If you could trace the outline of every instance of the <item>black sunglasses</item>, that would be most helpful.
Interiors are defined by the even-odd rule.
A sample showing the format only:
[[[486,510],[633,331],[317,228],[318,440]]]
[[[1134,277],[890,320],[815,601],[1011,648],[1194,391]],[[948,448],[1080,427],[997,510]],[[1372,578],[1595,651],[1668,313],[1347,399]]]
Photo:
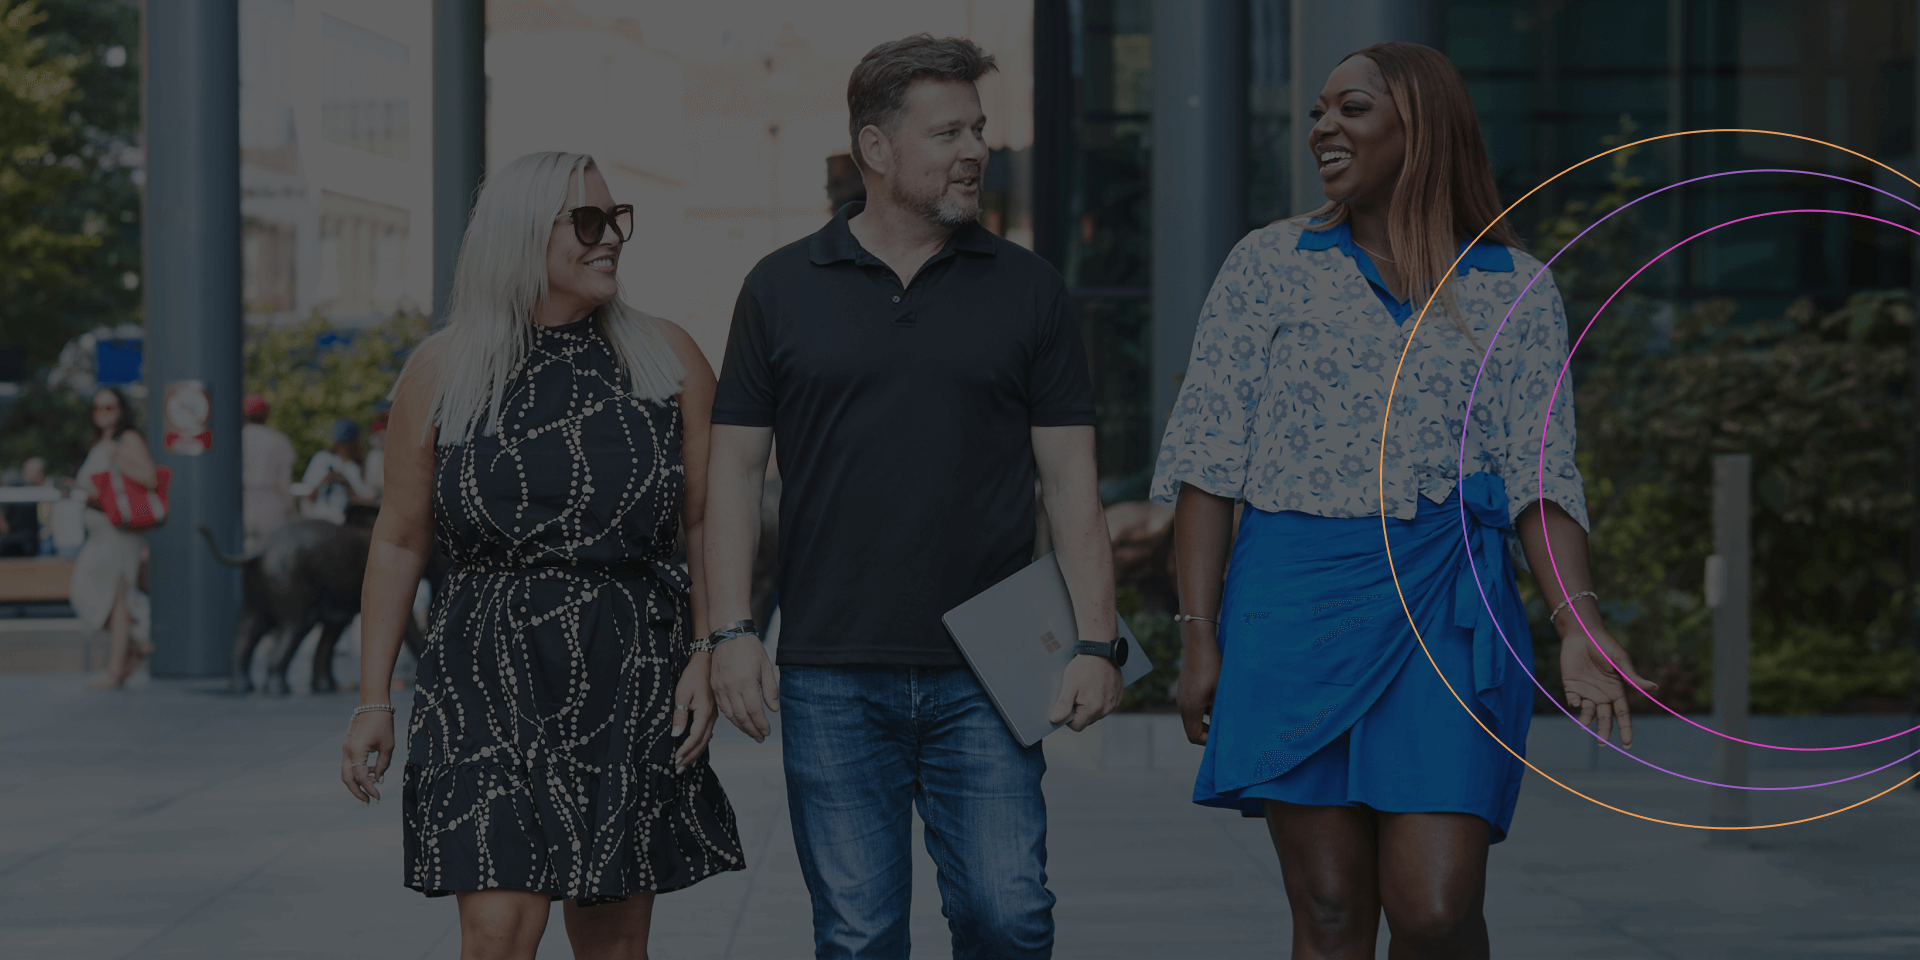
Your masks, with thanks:
[[[576,237],[580,243],[586,246],[592,246],[601,243],[607,228],[611,227],[622,244],[632,237],[633,207],[629,204],[618,204],[609,211],[595,206],[577,207],[562,214],[563,217],[571,217]]]

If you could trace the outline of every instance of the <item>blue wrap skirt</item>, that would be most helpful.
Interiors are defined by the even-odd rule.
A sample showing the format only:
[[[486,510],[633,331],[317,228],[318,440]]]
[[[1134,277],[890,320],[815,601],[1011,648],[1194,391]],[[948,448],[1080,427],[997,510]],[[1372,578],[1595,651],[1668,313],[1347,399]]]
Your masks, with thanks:
[[[1262,816],[1265,799],[1309,805],[1357,805],[1388,812],[1457,812],[1478,815],[1491,825],[1493,843],[1506,838],[1525,767],[1488,733],[1523,753],[1532,710],[1532,643],[1504,539],[1512,530],[1503,482],[1491,473],[1470,474],[1441,505],[1422,499],[1415,519],[1385,521],[1391,568],[1379,518],[1331,518],[1245,509],[1225,583],[1218,635],[1223,659],[1206,748],[1195,786],[1194,802]],[[1409,622],[1409,610],[1428,651],[1423,653]]]

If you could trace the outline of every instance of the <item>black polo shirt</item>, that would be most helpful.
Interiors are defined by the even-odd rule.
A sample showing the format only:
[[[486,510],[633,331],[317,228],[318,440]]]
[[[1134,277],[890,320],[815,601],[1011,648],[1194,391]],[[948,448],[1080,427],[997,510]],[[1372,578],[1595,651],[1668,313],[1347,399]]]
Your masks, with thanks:
[[[847,223],[863,204],[848,204],[820,232],[770,254],[749,274],[738,299],[712,414],[713,423],[773,427],[783,486],[780,510],[781,665],[960,665],[965,662],[940,623],[940,615],[1030,562],[1035,531],[1035,466],[1030,427],[1095,424],[1092,389],[1075,316],[1062,277],[1041,258],[975,224],[964,227],[903,287],[891,269],[859,245]]]

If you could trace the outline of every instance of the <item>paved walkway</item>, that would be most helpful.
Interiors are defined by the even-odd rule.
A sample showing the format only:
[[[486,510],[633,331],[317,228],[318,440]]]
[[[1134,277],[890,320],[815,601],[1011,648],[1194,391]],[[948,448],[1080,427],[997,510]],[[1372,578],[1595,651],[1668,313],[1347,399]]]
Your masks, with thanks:
[[[361,808],[337,784],[337,751],[351,697],[234,698],[209,692],[211,683],[144,683],[119,694],[87,694],[76,674],[0,675],[0,917],[0,956],[26,958],[392,958],[450,960],[458,955],[454,902],[421,898],[400,887],[398,804]],[[1493,849],[1488,909],[1497,956],[1571,959],[1920,957],[1920,794],[1904,789],[1846,815],[1759,834],[1750,847],[1710,848],[1701,833],[1645,823],[1599,808],[1532,776],[1509,841]],[[1277,865],[1261,824],[1186,802],[1197,749],[1184,743],[1170,717],[1123,716],[1048,740],[1051,886],[1058,895],[1058,958],[1285,957],[1289,931]],[[792,850],[776,744],[755,745],[723,724],[713,760],[737,810],[751,868],[660,898],[653,951],[660,958],[802,958],[811,956],[808,904]],[[1607,801],[1665,819],[1704,820],[1707,790],[1640,770],[1608,753],[1596,764],[1566,721],[1541,717],[1529,751],[1550,774]],[[1756,797],[1756,817],[1787,820],[1851,802],[1893,782],[1895,770],[1834,788]],[[1704,736],[1671,721],[1640,724],[1645,754],[1695,775],[1706,774]],[[929,862],[921,851],[912,896],[917,956],[949,955]],[[1898,716],[1809,725],[1756,724],[1756,735],[1834,741],[1855,729],[1901,730]],[[1783,785],[1847,775],[1827,767],[1757,766],[1756,782]],[[557,910],[540,956],[569,957]],[[1890,759],[1915,748],[1907,738],[1866,752]]]

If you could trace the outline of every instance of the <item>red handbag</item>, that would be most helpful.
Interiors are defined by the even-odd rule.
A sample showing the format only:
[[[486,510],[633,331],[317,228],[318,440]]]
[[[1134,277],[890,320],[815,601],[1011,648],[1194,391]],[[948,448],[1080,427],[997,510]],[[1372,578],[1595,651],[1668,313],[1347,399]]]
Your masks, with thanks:
[[[101,509],[112,526],[132,531],[141,531],[160,526],[166,519],[171,476],[171,468],[155,465],[156,483],[152,490],[123,476],[115,469],[92,474],[89,478],[95,489]]]

